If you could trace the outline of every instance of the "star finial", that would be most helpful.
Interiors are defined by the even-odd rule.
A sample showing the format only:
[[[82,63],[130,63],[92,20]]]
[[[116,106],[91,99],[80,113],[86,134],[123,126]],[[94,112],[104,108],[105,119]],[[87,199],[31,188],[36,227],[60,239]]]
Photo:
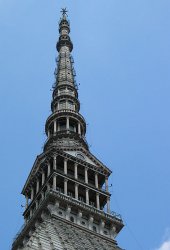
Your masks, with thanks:
[[[67,8],[62,8],[61,12],[63,17],[68,16],[67,13],[67,11],[68,13]]]

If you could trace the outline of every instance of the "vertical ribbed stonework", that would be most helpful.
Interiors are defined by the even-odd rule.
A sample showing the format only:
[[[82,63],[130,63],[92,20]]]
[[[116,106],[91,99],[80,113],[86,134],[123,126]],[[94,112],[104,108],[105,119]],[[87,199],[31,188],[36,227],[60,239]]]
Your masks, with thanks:
[[[62,11],[62,17],[59,23],[59,30],[60,36],[57,45],[58,56],[56,60],[55,79],[52,98],[51,108],[52,114],[47,118],[45,129],[47,137],[42,154],[38,155],[24,186],[22,193],[26,199],[25,210],[23,214],[25,222],[22,228],[15,238],[12,248],[14,250],[19,249],[66,250],[96,250],[116,250],[120,249],[117,245],[115,238],[122,228],[123,224],[121,217],[110,210],[110,195],[109,191],[108,180],[111,170],[104,165],[90,152],[85,138],[86,130],[86,123],[84,118],[79,112],[80,106],[75,78],[74,62],[71,53],[73,46],[69,35],[70,31],[70,25],[67,19],[67,12],[65,8]]]

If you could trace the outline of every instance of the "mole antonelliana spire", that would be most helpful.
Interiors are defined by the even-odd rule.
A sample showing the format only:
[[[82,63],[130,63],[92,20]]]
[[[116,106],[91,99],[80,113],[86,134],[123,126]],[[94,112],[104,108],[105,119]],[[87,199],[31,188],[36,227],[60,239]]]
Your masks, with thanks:
[[[71,55],[73,45],[69,35],[70,31],[70,25],[67,16],[67,10],[62,8],[62,16],[59,23],[59,31],[60,35],[56,47],[58,52],[58,56],[56,60],[57,66],[55,70],[55,82],[53,89],[51,108],[52,113],[47,119],[45,126],[45,131],[47,135],[47,139],[44,145],[43,151],[36,159],[24,186],[22,192],[26,199],[25,210],[23,214],[25,222],[23,226],[15,238],[12,246],[12,250],[26,249],[43,250],[120,250],[116,242],[115,238],[122,228],[123,224],[121,217],[110,210],[110,196],[108,185],[108,178],[112,172],[90,152],[85,138],[86,130],[86,121],[79,112],[80,106],[75,78],[74,61]]]

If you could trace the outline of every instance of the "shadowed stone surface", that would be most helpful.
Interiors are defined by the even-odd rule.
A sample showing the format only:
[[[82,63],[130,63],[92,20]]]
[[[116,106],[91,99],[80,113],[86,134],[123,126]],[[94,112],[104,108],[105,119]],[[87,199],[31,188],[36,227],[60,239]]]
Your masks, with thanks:
[[[49,219],[39,224],[36,229],[31,236],[28,241],[22,249],[29,250],[27,249],[36,250],[91,250],[121,250],[114,241],[108,241],[108,239],[104,237],[100,237],[97,234],[89,232],[77,227],[73,224],[69,224],[55,218]]]

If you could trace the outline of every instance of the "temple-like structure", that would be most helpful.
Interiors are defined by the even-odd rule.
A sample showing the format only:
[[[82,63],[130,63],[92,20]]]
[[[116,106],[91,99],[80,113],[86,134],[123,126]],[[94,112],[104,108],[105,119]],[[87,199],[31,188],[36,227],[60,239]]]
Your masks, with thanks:
[[[26,249],[39,250],[116,250],[120,250],[115,239],[117,235],[123,227],[123,222],[120,216],[110,211],[110,196],[108,184],[108,179],[112,171],[101,162],[89,151],[88,144],[85,138],[86,130],[86,122],[83,116],[79,113],[80,109],[80,103],[78,99],[78,91],[75,79],[74,61],[71,55],[73,45],[69,35],[70,31],[70,26],[65,8],[63,9],[61,18],[59,24],[59,31],[60,35],[56,46],[59,54],[56,60],[57,66],[55,70],[55,82],[53,89],[51,108],[52,113],[47,119],[45,126],[45,130],[47,137],[42,154],[38,155],[35,161],[21,193],[26,197],[26,203],[25,210],[23,214],[25,222],[22,228],[15,238],[12,246],[12,250]]]

